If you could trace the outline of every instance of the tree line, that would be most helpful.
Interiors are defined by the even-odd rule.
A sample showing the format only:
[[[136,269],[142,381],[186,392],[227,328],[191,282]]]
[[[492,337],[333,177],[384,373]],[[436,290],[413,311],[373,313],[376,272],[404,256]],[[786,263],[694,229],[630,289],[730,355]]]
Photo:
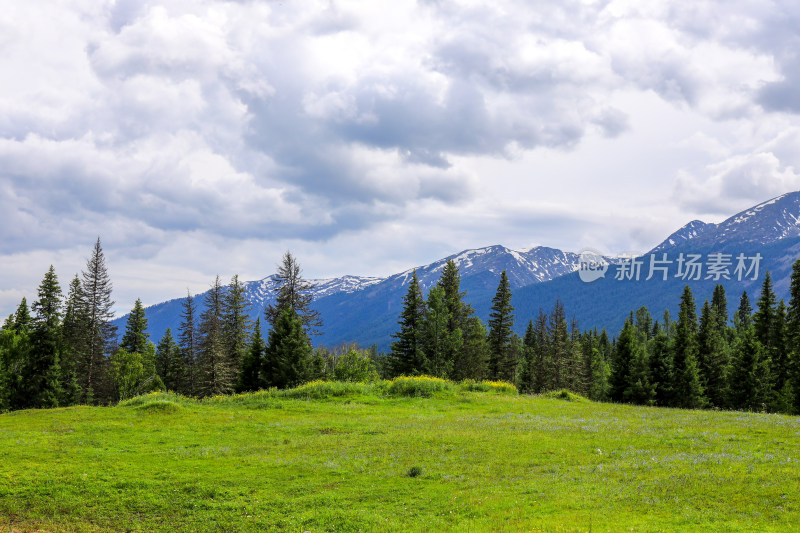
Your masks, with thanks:
[[[415,273],[412,277],[386,367],[387,375],[428,374],[451,379],[493,379],[515,383],[521,393],[539,393],[565,388],[594,400],[686,408],[715,408],[800,414],[800,259],[793,264],[789,303],[777,302],[769,271],[765,276],[754,311],[745,290],[730,321],[725,287],[716,285],[710,300],[705,300],[698,318],[697,307],[689,285],[683,289],[677,321],[666,310],[660,320],[654,320],[646,306],[630,313],[617,337],[610,338],[605,330],[580,331],[575,320],[568,321],[563,305],[558,300],[548,315],[541,308],[536,318],[529,320],[523,337],[513,332],[515,319],[507,276],[504,270],[492,305],[487,328],[473,314],[471,307],[463,301],[456,264],[448,262],[438,283],[431,288],[425,301]]]
[[[375,345],[365,351],[354,344],[331,349],[313,347],[311,339],[322,327],[322,319],[312,307],[312,285],[302,278],[299,262],[287,251],[274,277],[275,303],[266,308],[263,317],[268,333],[264,338],[261,317],[252,322],[244,284],[235,276],[224,286],[217,275],[200,308],[190,293],[184,301],[177,331],[167,330],[156,344],[149,339],[145,311],[140,300],[135,303],[120,339],[112,322],[112,288],[99,238],[83,271],[72,280],[65,298],[52,265],[47,271],[30,308],[23,298],[16,312],[7,318],[0,331],[0,410],[109,403],[154,390],[168,389],[188,396],[203,397],[278,387],[291,387],[317,379],[356,381],[424,374],[454,380],[496,380],[514,383],[523,394],[567,389],[594,400],[689,408],[718,408],[800,413],[800,260],[793,265],[790,303],[778,302],[767,272],[754,311],[745,291],[731,321],[724,287],[718,284],[698,315],[692,289],[684,287],[677,321],[666,310],[660,320],[654,320],[646,306],[630,313],[618,335],[610,337],[605,330],[580,331],[575,320],[568,321],[564,306],[557,301],[551,311],[529,319],[523,337],[514,333],[515,317],[508,277],[503,270],[486,325],[465,300],[457,264],[448,260],[439,279],[424,296],[416,272],[412,273],[389,353],[379,353]]]

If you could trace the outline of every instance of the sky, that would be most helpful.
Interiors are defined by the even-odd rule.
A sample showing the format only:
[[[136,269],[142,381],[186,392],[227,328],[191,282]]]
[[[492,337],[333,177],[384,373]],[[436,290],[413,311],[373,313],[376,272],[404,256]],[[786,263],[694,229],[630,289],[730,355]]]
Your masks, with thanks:
[[[587,246],[608,253],[646,251],[693,218],[716,223],[743,209],[800,186],[800,5],[796,1],[502,0],[485,1],[407,0],[377,1],[45,0],[7,3],[0,14],[0,314],[11,314],[23,296],[30,302],[51,263],[64,287],[84,267],[97,237],[101,239],[120,315],[140,297],[145,305],[206,290],[216,275],[252,280],[272,275],[285,250],[293,251],[308,278],[392,274],[463,250],[497,244],[516,249],[544,245],[575,252]]]

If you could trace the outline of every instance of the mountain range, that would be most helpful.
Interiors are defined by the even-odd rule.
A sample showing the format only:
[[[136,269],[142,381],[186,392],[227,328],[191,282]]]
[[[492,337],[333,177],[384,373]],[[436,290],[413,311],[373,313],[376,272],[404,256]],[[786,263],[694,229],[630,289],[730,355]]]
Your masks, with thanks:
[[[752,207],[716,224],[695,220],[683,226],[633,263],[640,262],[640,279],[622,279],[630,270],[623,258],[605,257],[608,269],[604,276],[588,284],[580,279],[581,258],[579,254],[541,246],[523,250],[514,250],[498,245],[463,251],[442,259],[384,278],[347,275],[337,278],[307,280],[315,285],[313,306],[321,313],[324,323],[321,336],[315,338],[315,343],[330,346],[354,341],[363,346],[377,344],[380,349],[387,349],[397,328],[397,320],[410,277],[415,269],[424,293],[437,281],[446,262],[451,259],[458,265],[465,297],[483,320],[487,320],[491,301],[503,270],[507,272],[512,291],[518,333],[542,309],[549,311],[558,299],[564,304],[567,315],[575,318],[581,328],[608,328],[612,334],[617,331],[630,311],[646,305],[657,319],[666,308],[675,316],[681,292],[686,284],[691,285],[699,307],[703,299],[709,298],[716,283],[722,283],[728,293],[729,311],[734,312],[744,289],[755,300],[766,270],[770,269],[778,298],[788,298],[790,267],[800,253],[800,192],[791,192]],[[676,275],[679,257],[695,254],[707,262],[714,253],[729,254],[728,279],[706,279],[707,272],[698,280],[688,280]],[[150,306],[146,309],[151,339],[157,341],[167,328],[177,331],[184,299],[180,298]],[[263,279],[245,283],[246,296],[251,305],[250,317],[263,316],[264,308],[274,301],[276,282],[272,275]],[[752,279],[754,271],[740,281],[734,271],[740,253],[748,259],[760,253],[757,275]],[[670,261],[668,279],[662,279],[661,272],[646,281],[651,255],[660,260]],[[205,294],[196,295],[197,306],[202,309]],[[115,322],[122,331],[126,319],[124,315]]]

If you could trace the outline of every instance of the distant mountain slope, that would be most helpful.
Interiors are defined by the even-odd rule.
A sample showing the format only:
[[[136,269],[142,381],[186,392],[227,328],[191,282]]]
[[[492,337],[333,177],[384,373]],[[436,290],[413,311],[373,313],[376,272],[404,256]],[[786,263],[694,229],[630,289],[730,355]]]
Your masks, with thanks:
[[[496,289],[500,272],[506,269],[512,289],[553,279],[578,269],[578,255],[546,247],[536,247],[524,250],[513,250],[497,245],[460,252],[429,264],[384,278],[351,276],[329,279],[309,279],[314,285],[314,306],[322,314],[324,322],[323,335],[314,339],[319,343],[331,345],[354,340],[366,345],[376,343],[383,347],[387,346],[396,324],[396,320],[411,274],[415,270],[425,293],[437,282],[446,263],[451,259],[458,265],[462,278],[462,290],[467,290],[470,301],[482,308],[487,294],[493,294]],[[151,340],[157,341],[168,327],[176,331],[180,323],[180,316],[184,299],[180,298],[146,308]],[[265,308],[274,301],[275,280],[271,276],[261,280],[245,282],[246,296],[251,305],[250,317],[262,316]],[[205,293],[195,296],[198,307],[202,308]],[[126,316],[115,321],[120,330],[124,329]]]
[[[675,316],[681,291],[687,283],[692,287],[699,308],[718,282],[712,279],[689,281],[674,276],[674,269],[665,282],[657,276],[647,282],[649,253],[643,259],[641,280],[618,281],[614,279],[620,267],[612,258],[606,276],[591,283],[583,283],[578,277],[579,259],[578,254],[545,247],[516,251],[497,245],[460,252],[440,260],[384,278],[351,276],[322,280],[311,280],[316,284],[314,305],[324,319],[323,335],[314,339],[316,343],[330,346],[354,340],[365,346],[376,344],[385,350],[397,328],[397,320],[412,272],[416,271],[425,292],[438,280],[448,259],[454,260],[459,268],[467,300],[485,322],[488,317],[491,299],[495,292],[501,271],[506,270],[513,290],[512,304],[516,310],[516,328],[521,334],[530,318],[534,318],[540,307],[548,312],[558,298],[564,304],[567,314],[576,318],[581,328],[605,327],[615,334],[630,311],[645,304],[658,319],[666,308]],[[698,254],[705,260],[714,252],[730,254],[732,263],[738,254],[763,256],[757,280],[720,279],[728,292],[729,310],[734,312],[742,291],[747,290],[754,305],[765,270],[771,270],[777,295],[788,299],[789,279],[792,263],[800,254],[800,192],[792,192],[754,206],[716,225],[694,220],[672,234],[650,252],[666,253],[675,270],[679,255]],[[147,307],[150,337],[156,342],[168,326],[175,331],[180,321],[182,298]],[[263,316],[263,309],[273,301],[275,282],[271,276],[260,280],[246,283],[246,295],[252,305],[251,317]],[[196,297],[198,305],[202,309],[204,294]],[[122,330],[126,321],[123,316],[116,323]]]
[[[697,237],[703,233],[716,227],[716,224],[708,223],[698,220],[694,220],[684,226],[671,235],[656,247],[652,249],[650,253],[662,252],[680,245],[688,241]]]

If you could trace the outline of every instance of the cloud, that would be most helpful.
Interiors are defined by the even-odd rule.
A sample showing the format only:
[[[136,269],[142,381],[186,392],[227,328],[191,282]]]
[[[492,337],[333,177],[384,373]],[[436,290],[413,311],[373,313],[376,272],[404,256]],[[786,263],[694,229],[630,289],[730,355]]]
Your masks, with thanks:
[[[800,189],[800,172],[795,167],[785,164],[772,152],[759,151],[744,155],[737,155],[710,166],[707,170],[710,177],[704,180],[685,172],[680,172],[676,183],[675,196],[682,206],[697,212],[730,215],[737,211],[786,192]]]
[[[406,252],[421,261],[410,241],[426,236],[419,249],[434,253],[513,239],[525,246],[531,240],[569,248],[575,239],[638,242],[656,237],[629,233],[601,213],[580,216],[581,208],[529,216],[517,212],[516,203],[529,199],[536,208],[567,200],[581,207],[598,202],[619,213],[624,203],[645,204],[646,186],[626,200],[579,183],[607,180],[609,192],[620,182],[631,195],[633,176],[612,177],[616,168],[644,176],[677,175],[672,205],[664,207],[716,213],[797,186],[796,87],[800,68],[795,51],[799,9],[787,0],[764,4],[733,0],[721,10],[718,2],[667,3],[606,0],[451,2],[400,0],[392,3],[308,0],[284,2],[154,0],[112,2],[12,3],[0,15],[0,243],[0,262],[9,255],[80,249],[99,235],[120,258],[159,261],[175,270],[177,257],[192,257],[198,272],[218,268],[215,249],[258,255],[247,268],[290,243],[325,264],[315,246],[334,254],[341,243],[363,263],[381,270]],[[654,99],[691,122],[690,132],[643,123],[663,116],[647,108]],[[397,227],[409,233],[408,244],[391,254],[382,243],[398,241]],[[613,230],[579,230],[579,224],[602,221]],[[516,166],[517,181],[492,172]],[[675,140],[692,136],[691,157]],[[173,242],[180,242],[180,252],[163,252]],[[540,164],[560,162],[543,173]],[[609,161],[631,154],[629,163]],[[429,218],[431,211],[450,216]]]

